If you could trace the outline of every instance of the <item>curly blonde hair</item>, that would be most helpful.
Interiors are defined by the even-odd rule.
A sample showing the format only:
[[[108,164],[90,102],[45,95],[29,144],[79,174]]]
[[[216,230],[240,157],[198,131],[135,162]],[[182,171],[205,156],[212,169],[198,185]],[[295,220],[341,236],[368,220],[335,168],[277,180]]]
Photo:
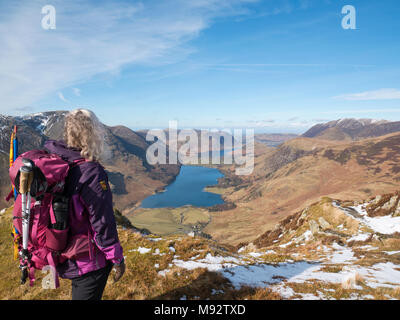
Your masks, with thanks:
[[[104,137],[102,127],[100,122],[96,116],[92,111],[85,109],[77,109],[70,112],[66,115],[64,129],[64,139],[68,147],[76,148],[80,150],[81,156],[90,161],[99,161],[104,148]]]

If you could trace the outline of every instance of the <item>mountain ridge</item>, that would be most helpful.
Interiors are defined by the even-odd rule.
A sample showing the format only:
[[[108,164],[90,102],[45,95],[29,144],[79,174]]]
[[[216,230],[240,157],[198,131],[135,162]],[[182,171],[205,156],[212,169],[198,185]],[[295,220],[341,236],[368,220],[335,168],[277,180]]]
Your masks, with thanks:
[[[105,138],[105,158],[101,161],[107,171],[114,197],[114,202],[118,209],[122,211],[133,206],[139,201],[159,190],[172,181],[179,172],[179,165],[149,165],[146,160],[146,150],[150,143],[139,134],[124,126],[116,126],[110,127],[102,124]],[[11,129],[14,125],[18,125],[19,154],[32,149],[41,148],[46,140],[51,139],[59,140],[63,138],[64,118],[68,111],[48,111],[15,117],[9,116],[0,116],[0,204],[4,204],[4,198],[9,192],[10,184],[8,176],[8,159]]]
[[[314,125],[301,136],[311,138],[317,138],[331,140],[357,140],[372,137],[376,137],[399,131],[400,131],[400,121],[393,121],[369,119],[363,119],[346,118],[322,123]]]

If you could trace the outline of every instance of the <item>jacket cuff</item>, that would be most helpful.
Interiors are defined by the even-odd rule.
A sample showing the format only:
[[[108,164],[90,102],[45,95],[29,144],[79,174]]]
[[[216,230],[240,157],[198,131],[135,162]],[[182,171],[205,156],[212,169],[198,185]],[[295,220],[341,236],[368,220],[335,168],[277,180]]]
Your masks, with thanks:
[[[124,258],[123,253],[122,247],[121,247],[120,243],[117,243],[113,245],[105,248],[100,248],[101,250],[105,255],[106,259],[111,261],[113,263],[118,263],[122,262]]]

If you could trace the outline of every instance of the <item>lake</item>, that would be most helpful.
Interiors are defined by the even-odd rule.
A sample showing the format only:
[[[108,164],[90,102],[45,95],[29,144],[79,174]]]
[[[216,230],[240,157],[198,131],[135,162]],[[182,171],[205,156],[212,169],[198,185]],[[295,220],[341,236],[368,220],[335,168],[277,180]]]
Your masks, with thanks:
[[[203,191],[205,187],[218,184],[218,179],[224,176],[218,169],[198,166],[184,166],[181,167],[180,172],[176,178],[175,181],[166,187],[164,192],[161,192],[148,197],[143,200],[141,206],[143,208],[153,208],[180,207],[186,205],[190,205],[198,207],[207,207],[224,203],[224,202],[219,194],[212,193]]]

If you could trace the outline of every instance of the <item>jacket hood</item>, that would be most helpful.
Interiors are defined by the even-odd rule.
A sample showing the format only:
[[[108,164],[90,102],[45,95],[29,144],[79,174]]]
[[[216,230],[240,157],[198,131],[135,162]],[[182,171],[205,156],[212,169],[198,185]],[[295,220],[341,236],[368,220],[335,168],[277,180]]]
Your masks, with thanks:
[[[49,140],[45,142],[44,147],[48,152],[57,154],[58,155],[66,161],[71,162],[78,159],[82,159],[83,158],[80,153],[79,149],[67,147],[66,143],[63,141]]]

